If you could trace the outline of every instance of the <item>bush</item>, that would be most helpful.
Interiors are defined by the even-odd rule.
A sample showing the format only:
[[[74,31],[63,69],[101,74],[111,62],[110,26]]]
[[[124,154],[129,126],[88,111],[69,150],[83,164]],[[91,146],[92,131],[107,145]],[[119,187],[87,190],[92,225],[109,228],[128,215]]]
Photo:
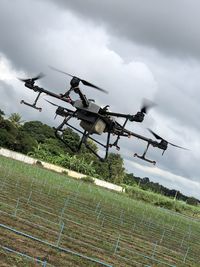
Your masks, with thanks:
[[[199,202],[196,198],[192,197],[191,197],[187,199],[187,204],[195,206],[197,206]]]

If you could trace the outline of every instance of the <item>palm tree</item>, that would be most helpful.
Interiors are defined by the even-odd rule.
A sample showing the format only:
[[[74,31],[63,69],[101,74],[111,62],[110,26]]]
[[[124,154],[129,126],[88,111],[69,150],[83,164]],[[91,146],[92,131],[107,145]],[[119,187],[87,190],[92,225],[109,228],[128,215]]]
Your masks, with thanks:
[[[9,121],[12,122],[15,127],[19,128],[24,121],[21,120],[21,118],[22,118],[20,114],[16,113],[12,113],[9,118]]]

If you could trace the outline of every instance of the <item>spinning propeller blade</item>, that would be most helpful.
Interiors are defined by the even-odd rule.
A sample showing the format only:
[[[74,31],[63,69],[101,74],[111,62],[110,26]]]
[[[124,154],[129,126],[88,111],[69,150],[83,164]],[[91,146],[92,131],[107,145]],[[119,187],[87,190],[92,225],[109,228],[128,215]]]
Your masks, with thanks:
[[[167,144],[169,144],[175,147],[186,150],[190,150],[189,149],[179,146],[169,142],[158,135],[150,129],[148,127],[148,129],[156,139],[167,142]]]
[[[45,76],[42,72],[40,73],[35,77],[26,79],[18,78],[19,80],[26,83],[27,82],[35,82],[35,81],[40,79],[44,77]]]
[[[59,108],[63,108],[62,109],[67,111],[70,112],[75,112],[69,109],[58,105],[46,99],[43,99],[50,104]]]
[[[58,107],[60,106],[46,99],[44,99],[44,100],[54,106]]]
[[[64,74],[69,76],[73,78],[74,77],[76,77],[68,73],[58,69],[52,66],[49,66],[49,68],[53,70]]]
[[[46,99],[44,99],[45,101],[52,105],[57,107],[57,109],[55,113],[54,120],[56,119],[57,115],[61,115],[57,113],[57,110],[62,109],[64,112],[65,108],[62,107]]]
[[[158,135],[150,129],[148,127],[148,129],[152,134],[152,136],[153,134],[155,138],[159,140],[165,140],[163,138]]]
[[[147,114],[148,110],[157,104],[155,104],[155,103],[147,99],[143,99],[143,104],[140,111],[143,113]]]
[[[51,66],[49,66],[52,70],[62,73],[69,76],[73,78],[76,78],[82,82],[85,86],[89,86],[94,88],[105,93],[107,93],[109,92],[91,83],[76,76],[74,76],[68,73],[63,71]]]
[[[186,150],[190,150],[189,149],[176,145],[172,143],[168,142],[169,144],[175,147]]]

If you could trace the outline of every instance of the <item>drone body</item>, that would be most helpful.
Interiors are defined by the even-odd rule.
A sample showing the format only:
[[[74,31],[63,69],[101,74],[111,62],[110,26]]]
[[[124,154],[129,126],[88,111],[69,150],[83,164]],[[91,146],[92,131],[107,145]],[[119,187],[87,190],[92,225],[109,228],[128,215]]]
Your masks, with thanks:
[[[108,109],[108,105],[103,108],[96,104],[93,99],[88,99],[82,92],[79,86],[80,82],[87,86],[92,87],[107,94],[105,90],[91,83],[67,73],[51,67],[54,70],[72,77],[70,83],[71,87],[65,94],[56,94],[41,87],[35,85],[35,81],[43,77],[43,74],[39,74],[37,77],[29,79],[19,79],[24,82],[26,87],[38,93],[38,94],[33,104],[28,103],[22,100],[21,103],[29,106],[41,111],[42,109],[36,105],[41,93],[44,93],[71,105],[75,109],[73,110],[65,107],[59,106],[47,100],[51,104],[57,107],[56,111],[56,115],[62,116],[64,118],[62,123],[55,129],[55,136],[74,152],[78,152],[83,144],[94,154],[101,160],[106,160],[110,147],[116,147],[117,150],[121,149],[118,144],[121,137],[129,137],[133,136],[146,142],[147,146],[143,154],[139,156],[136,152],[134,156],[151,163],[156,164],[156,162],[145,157],[150,145],[159,148],[165,152],[169,144],[176,147],[185,149],[170,143],[149,129],[149,130],[159,142],[133,132],[126,129],[125,127],[128,121],[142,123],[149,107],[153,106],[152,102],[146,102],[138,112],[134,115],[128,114],[109,112]],[[82,137],[78,146],[75,151],[65,140],[63,134],[65,127],[69,127],[78,132]],[[102,158],[89,144],[88,139],[89,139],[101,146],[105,149],[105,154]],[[102,135],[106,133],[106,141],[105,143],[98,141],[95,137],[95,135]],[[81,130],[68,122],[74,119],[80,121]],[[70,95],[73,90],[80,97],[76,100],[72,100]],[[122,124],[117,122],[116,118],[124,118],[124,123]],[[116,137],[115,141],[112,144],[110,139],[111,135]]]

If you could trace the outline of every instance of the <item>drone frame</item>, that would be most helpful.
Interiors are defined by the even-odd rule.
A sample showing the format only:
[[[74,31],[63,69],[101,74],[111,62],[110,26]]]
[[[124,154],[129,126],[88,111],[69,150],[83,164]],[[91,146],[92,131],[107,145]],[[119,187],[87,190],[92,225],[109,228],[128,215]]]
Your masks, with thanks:
[[[73,152],[79,152],[83,144],[89,150],[102,161],[106,159],[108,155],[109,149],[114,146],[117,150],[121,150],[118,144],[120,137],[129,137],[133,136],[146,142],[147,142],[147,146],[143,154],[139,156],[136,152],[134,156],[146,161],[155,165],[156,161],[146,158],[146,154],[148,150],[150,145],[158,148],[163,150],[163,155],[167,147],[168,144],[180,148],[185,149],[185,148],[175,145],[165,140],[159,136],[149,129],[156,139],[162,140],[159,142],[125,129],[125,127],[128,121],[135,122],[142,122],[146,113],[148,108],[152,106],[152,103],[144,106],[134,115],[110,112],[107,109],[108,106],[99,109],[98,113],[94,113],[93,111],[88,111],[94,115],[92,119],[102,119],[105,123],[107,129],[102,132],[107,133],[106,142],[104,143],[97,140],[91,136],[94,132],[88,131],[86,126],[83,131],[69,124],[69,119],[76,118],[85,121],[77,115],[78,111],[83,110],[88,108],[91,102],[82,92],[79,87],[79,82],[81,82],[85,85],[93,87],[101,91],[108,92],[86,81],[71,75],[67,73],[62,72],[72,77],[71,83],[71,88],[64,94],[59,95],[49,91],[41,87],[34,85],[35,81],[39,79],[45,75],[39,74],[37,77],[29,79],[19,79],[24,82],[25,87],[39,93],[32,104],[21,100],[20,104],[24,104],[37,110],[42,111],[42,108],[37,106],[37,103],[42,93],[44,93],[52,97],[56,98],[72,105],[72,107],[75,102],[70,97],[71,90],[72,91],[79,95],[83,108],[78,108],[74,111],[67,108],[62,107],[48,101],[52,104],[58,107],[56,111],[56,116],[59,115],[65,118],[63,121],[57,128],[54,128],[56,137],[61,141]],[[81,139],[76,149],[72,148],[64,139],[60,133],[63,133],[65,126],[69,127],[77,132],[82,135]],[[103,158],[87,143],[88,139],[92,141],[105,148],[105,154]],[[126,119],[122,125],[110,118],[117,117]],[[111,134],[118,135],[116,139],[111,145],[110,139]]]

